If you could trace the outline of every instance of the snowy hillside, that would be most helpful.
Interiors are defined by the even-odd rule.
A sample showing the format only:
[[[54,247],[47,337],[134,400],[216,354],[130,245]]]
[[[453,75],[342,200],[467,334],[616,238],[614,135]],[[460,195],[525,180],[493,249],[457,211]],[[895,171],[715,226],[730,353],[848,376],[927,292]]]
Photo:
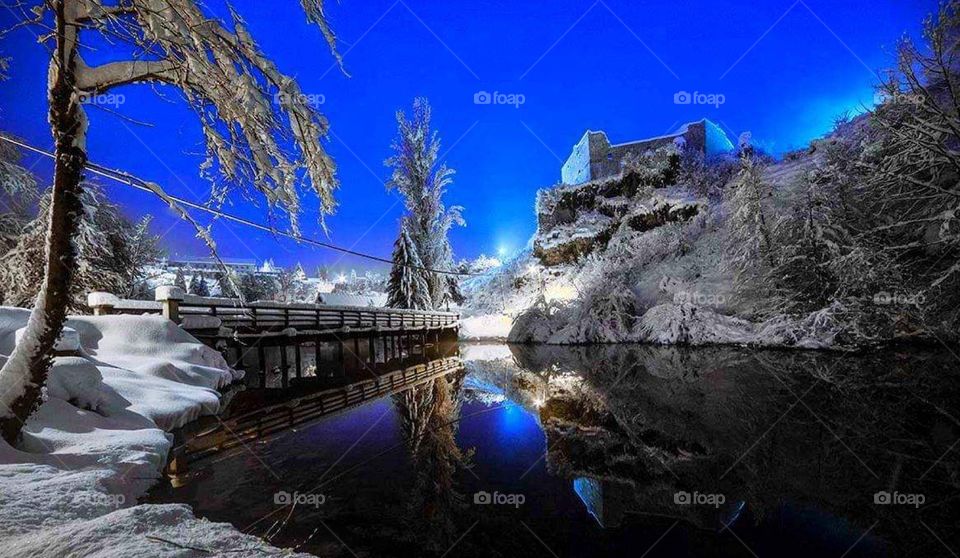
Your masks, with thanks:
[[[747,344],[812,348],[852,347],[915,335],[918,328],[915,305],[886,304],[882,292],[865,283],[859,296],[834,297],[816,307],[816,297],[789,293],[782,285],[800,282],[788,265],[802,266],[800,257],[784,248],[774,264],[766,262],[764,240],[745,235],[742,229],[759,230],[764,218],[777,238],[790,238],[799,210],[808,211],[812,185],[830,170],[827,154],[837,141],[830,137],[779,163],[767,160],[747,168],[733,156],[698,166],[688,164],[674,148],[663,148],[642,158],[615,177],[575,185],[562,185],[539,191],[536,202],[538,229],[526,250],[487,276],[466,281],[465,338],[508,337],[511,342],[561,344],[643,342],[666,344]],[[753,184],[762,194],[749,198]]]

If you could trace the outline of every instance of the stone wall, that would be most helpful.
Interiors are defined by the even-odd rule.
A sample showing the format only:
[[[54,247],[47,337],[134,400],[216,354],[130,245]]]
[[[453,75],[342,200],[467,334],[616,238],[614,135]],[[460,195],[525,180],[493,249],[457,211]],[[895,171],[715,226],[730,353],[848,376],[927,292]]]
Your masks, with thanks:
[[[671,144],[682,143],[685,149],[691,149],[704,154],[717,151],[729,150],[733,147],[724,133],[714,124],[706,120],[686,124],[677,133],[633,142],[611,145],[605,133],[588,131],[574,147],[569,157],[563,165],[561,171],[561,179],[564,184],[575,185],[598,179],[616,175],[620,172],[622,162],[628,154],[639,155]],[[708,145],[708,137],[716,137],[716,146]],[[712,128],[708,135],[708,126]]]

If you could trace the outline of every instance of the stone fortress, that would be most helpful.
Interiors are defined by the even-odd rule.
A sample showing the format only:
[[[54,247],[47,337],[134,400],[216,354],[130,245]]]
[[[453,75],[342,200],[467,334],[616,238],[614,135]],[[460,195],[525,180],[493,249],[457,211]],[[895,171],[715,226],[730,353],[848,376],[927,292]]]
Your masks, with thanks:
[[[561,171],[562,184],[575,185],[618,174],[624,159],[628,154],[641,155],[646,152],[672,144],[682,149],[694,149],[705,155],[710,155],[730,152],[734,150],[734,146],[727,134],[716,124],[706,119],[685,124],[672,134],[625,143],[611,145],[605,132],[588,130],[573,148],[571,154],[563,165]]]

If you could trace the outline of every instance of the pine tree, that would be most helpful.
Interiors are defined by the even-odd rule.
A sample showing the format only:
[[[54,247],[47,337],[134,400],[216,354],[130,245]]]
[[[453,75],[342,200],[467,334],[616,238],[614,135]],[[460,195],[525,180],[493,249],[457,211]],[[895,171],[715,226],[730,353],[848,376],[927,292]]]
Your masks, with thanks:
[[[121,296],[143,287],[144,267],[159,255],[158,240],[147,228],[148,221],[135,225],[125,218],[118,207],[107,200],[96,185],[87,185],[81,196],[82,211],[79,216],[78,231],[74,244],[76,252],[76,266],[68,300],[68,310],[79,313],[87,312],[86,294],[93,291],[107,291]],[[37,216],[23,226],[12,247],[0,262],[0,298],[4,304],[29,307],[38,295],[44,274],[44,241],[48,230],[47,216],[51,194],[47,192],[39,199]]]
[[[438,162],[439,142],[436,132],[431,130],[431,108],[426,98],[416,98],[414,102],[411,120],[401,111],[397,112],[398,134],[391,146],[395,153],[385,163],[394,169],[387,189],[397,189],[403,197],[408,214],[404,218],[404,225],[425,268],[450,270],[453,266],[453,254],[448,235],[451,228],[456,225],[463,226],[462,207],[456,206],[445,208],[442,198],[451,182],[454,170]],[[425,278],[429,288],[429,308],[439,308],[451,295],[449,291],[450,285],[440,273],[428,273]]]
[[[180,288],[185,294],[189,291],[185,277],[182,268],[178,268],[176,272],[175,277],[173,283],[174,286]]]
[[[420,269],[423,265],[420,259],[415,245],[406,227],[402,225],[400,233],[395,243],[392,258],[393,262],[387,287],[388,300],[387,305],[394,308],[426,310],[432,307],[430,299],[429,286],[425,276],[426,272]]]
[[[770,271],[776,264],[772,239],[772,226],[767,205],[772,193],[770,186],[764,179],[762,166],[749,156],[743,156],[741,160],[741,168],[732,187],[728,192],[731,215],[729,246],[729,263],[734,269],[740,289],[751,288],[762,290],[768,286],[764,284]]]
[[[210,297],[210,289],[205,277],[201,274],[197,274],[192,278],[191,285],[192,290],[191,294],[202,297]]]

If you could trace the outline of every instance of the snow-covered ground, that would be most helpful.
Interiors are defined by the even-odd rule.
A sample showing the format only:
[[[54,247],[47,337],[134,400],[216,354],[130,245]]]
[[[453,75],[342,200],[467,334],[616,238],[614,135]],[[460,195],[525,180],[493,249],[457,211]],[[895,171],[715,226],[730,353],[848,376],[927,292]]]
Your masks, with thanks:
[[[78,333],[81,348],[75,356],[57,356],[47,385],[44,403],[25,425],[21,444],[16,448],[0,442],[0,557],[45,556],[54,557],[177,556],[196,555],[206,549],[235,556],[289,555],[257,538],[242,534],[230,525],[196,518],[187,505],[137,505],[137,500],[159,479],[173,440],[168,431],[219,409],[218,389],[240,378],[217,351],[206,347],[165,318],[145,316],[71,317],[67,325]],[[4,362],[15,346],[16,331],[27,324],[28,310],[0,307],[0,363]]]

